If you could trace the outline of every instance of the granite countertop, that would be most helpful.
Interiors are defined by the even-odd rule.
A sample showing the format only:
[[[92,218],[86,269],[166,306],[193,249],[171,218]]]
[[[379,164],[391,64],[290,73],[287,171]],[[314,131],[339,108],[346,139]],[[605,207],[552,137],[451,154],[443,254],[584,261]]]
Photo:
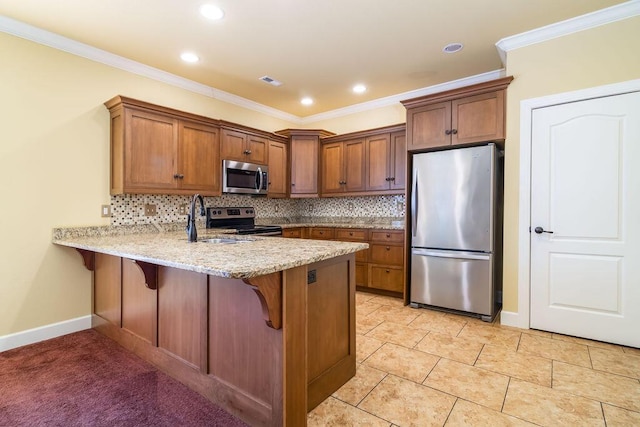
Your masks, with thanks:
[[[198,229],[198,241],[210,238],[222,238],[242,241],[234,244],[209,243],[201,241],[189,243],[184,231],[161,232],[152,226],[139,226],[135,227],[95,227],[60,229],[54,229],[53,236],[54,244],[118,256],[164,266],[173,267],[228,278],[250,278],[309,264],[369,248],[367,243],[289,239],[278,237],[225,235],[218,230]]]

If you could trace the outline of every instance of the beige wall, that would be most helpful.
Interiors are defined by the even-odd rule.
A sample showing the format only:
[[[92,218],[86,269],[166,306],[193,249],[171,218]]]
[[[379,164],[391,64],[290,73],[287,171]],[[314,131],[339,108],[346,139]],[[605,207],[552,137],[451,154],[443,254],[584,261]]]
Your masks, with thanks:
[[[91,299],[91,274],[83,267],[80,257],[74,250],[51,245],[51,231],[53,227],[109,224],[108,220],[100,217],[100,204],[109,204],[109,116],[103,102],[119,94],[211,117],[223,119],[267,130],[274,130],[291,127],[289,123],[101,64],[12,36],[0,32],[0,52],[2,59],[0,70],[1,117],[0,172],[2,210],[0,217],[0,336],[89,314]]]
[[[528,227],[528,224],[518,224],[519,168],[520,103],[522,100],[582,89],[640,78],[640,17],[635,17],[509,52],[507,56],[507,74],[515,77],[508,89],[507,100],[507,129],[505,165],[504,294],[504,311],[518,312],[517,298],[518,258],[518,226]]]
[[[398,102],[396,104],[372,110],[351,114],[341,117],[329,120],[323,120],[305,124],[303,128],[314,129],[324,129],[333,132],[337,134],[341,134],[380,127],[404,123],[406,122],[406,110],[402,104]]]

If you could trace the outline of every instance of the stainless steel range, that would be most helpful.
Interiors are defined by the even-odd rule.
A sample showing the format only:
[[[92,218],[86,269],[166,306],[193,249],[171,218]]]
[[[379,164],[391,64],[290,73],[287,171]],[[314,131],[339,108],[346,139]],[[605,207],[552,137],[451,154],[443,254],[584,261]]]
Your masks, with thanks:
[[[206,210],[206,225],[207,229],[214,228],[219,228],[236,229],[238,234],[248,235],[249,234],[256,234],[268,236],[277,236],[282,235],[282,227],[274,225],[255,225],[255,210],[251,207],[208,207]]]

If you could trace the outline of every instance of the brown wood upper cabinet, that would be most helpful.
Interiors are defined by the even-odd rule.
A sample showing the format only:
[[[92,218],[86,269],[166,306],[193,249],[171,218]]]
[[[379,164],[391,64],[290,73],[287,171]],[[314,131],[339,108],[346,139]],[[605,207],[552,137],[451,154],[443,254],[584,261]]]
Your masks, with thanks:
[[[238,130],[228,129],[223,129],[221,139],[221,156],[223,160],[233,160],[261,164],[267,164],[268,156],[268,147],[269,141],[267,138],[243,132]]]
[[[361,138],[359,139],[323,144],[321,160],[322,164],[321,177],[322,175],[322,185],[321,194],[352,192],[359,192],[365,190],[365,140]]]
[[[221,195],[220,147],[219,128],[213,120],[124,97],[117,96],[105,103],[111,114],[111,194],[190,194],[197,192],[203,195],[212,196]]]
[[[402,101],[407,109],[407,150],[419,150],[452,145],[457,145],[489,141],[502,141],[505,137],[505,96],[506,88],[514,77],[507,77],[500,79],[413,99]]]
[[[404,131],[398,132],[386,133],[369,137],[366,138],[366,160],[365,164],[366,176],[366,191],[404,190],[406,178],[406,140]]]
[[[287,172],[288,158],[287,154],[288,148],[285,143],[276,141],[269,141],[268,150],[269,181],[268,186],[268,197],[275,198],[283,198],[288,196],[288,176]]]

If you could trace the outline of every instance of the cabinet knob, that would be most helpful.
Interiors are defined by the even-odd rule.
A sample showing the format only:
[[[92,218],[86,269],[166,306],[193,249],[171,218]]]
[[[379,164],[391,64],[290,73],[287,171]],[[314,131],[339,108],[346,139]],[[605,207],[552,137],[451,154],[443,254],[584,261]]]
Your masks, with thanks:
[[[173,177],[174,179],[178,179],[179,178],[179,174],[174,174]]]
[[[349,235],[352,236],[353,236],[353,232],[350,232]]]
[[[390,270],[388,269],[384,270],[387,272],[385,273],[390,273]]]
[[[445,135],[451,135],[452,133],[452,131],[450,130],[445,130]]]
[[[391,181],[395,181],[395,177],[390,177],[389,180]]]
[[[454,135],[458,133],[457,129],[453,129],[451,132],[453,135],[454,133]]]
[[[247,154],[251,154],[253,152],[251,150],[247,150]]]
[[[184,177],[183,173],[182,175],[181,173],[179,176],[179,179],[183,179]]]
[[[386,237],[389,238],[390,238],[390,233],[386,233]]]
[[[387,245],[386,250],[389,251],[390,249],[389,245],[388,247]]]
[[[295,183],[291,183],[292,188],[294,185],[295,187]]]

